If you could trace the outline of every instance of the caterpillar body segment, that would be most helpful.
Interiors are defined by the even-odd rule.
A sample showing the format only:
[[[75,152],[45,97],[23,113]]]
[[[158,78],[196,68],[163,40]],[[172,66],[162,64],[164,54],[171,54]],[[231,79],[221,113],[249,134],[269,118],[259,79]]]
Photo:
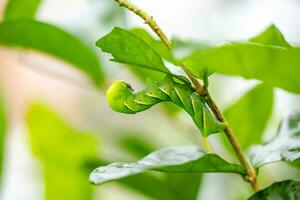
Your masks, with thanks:
[[[147,85],[145,89],[138,92],[134,92],[130,85],[124,82],[120,81],[114,82],[107,92],[107,99],[110,106],[115,111],[123,113],[132,114],[146,110],[160,102],[170,101],[182,108],[191,116],[193,120],[204,136],[219,132],[224,130],[224,124],[218,121],[215,117],[211,112],[206,103],[203,97],[194,92],[193,88],[189,85],[184,83],[183,84],[175,82],[171,76],[167,75],[162,81],[158,83],[150,79],[147,79]]]
[[[125,107],[125,102],[127,98],[128,94],[132,93],[133,91],[131,87],[126,83],[121,81],[115,81],[112,86],[108,89],[106,94],[107,100],[111,108],[116,111],[119,112],[131,114],[136,113],[134,112],[126,106]]]

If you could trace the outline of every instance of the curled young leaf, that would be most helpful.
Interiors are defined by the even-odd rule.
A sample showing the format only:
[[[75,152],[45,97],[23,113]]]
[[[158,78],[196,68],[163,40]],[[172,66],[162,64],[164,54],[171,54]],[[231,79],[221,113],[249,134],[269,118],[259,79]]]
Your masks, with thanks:
[[[159,150],[152,153],[137,162],[128,164],[126,163],[115,163],[105,166],[100,167],[96,169],[91,173],[90,177],[90,181],[95,184],[102,184],[109,181],[123,178],[129,176],[142,173],[151,170],[164,172],[189,173],[217,172],[222,172],[235,173],[243,175],[245,174],[244,168],[238,165],[228,163],[224,160],[218,156],[214,154],[208,154],[203,150],[198,147],[194,146],[183,146],[179,147],[172,147]]]
[[[141,91],[134,93],[130,85],[124,82],[118,81],[114,82],[112,86],[108,89],[107,94],[107,99],[110,106],[114,111],[130,114],[134,114],[148,109],[154,105],[161,102],[170,101],[182,108],[190,115],[201,132],[205,136],[215,133],[220,132],[224,130],[224,124],[218,121],[214,115],[210,111],[204,99],[194,92],[190,85],[177,83],[173,80],[172,76],[168,75],[162,81],[158,83],[150,79],[147,80],[147,85],[145,89]]]

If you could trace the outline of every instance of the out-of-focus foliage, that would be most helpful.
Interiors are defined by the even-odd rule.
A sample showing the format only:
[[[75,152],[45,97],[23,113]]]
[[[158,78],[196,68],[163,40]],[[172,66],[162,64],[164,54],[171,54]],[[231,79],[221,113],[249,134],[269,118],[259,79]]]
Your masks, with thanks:
[[[154,145],[147,142],[143,139],[138,136],[129,134],[128,133],[124,133],[124,135],[120,140],[120,147],[133,156],[138,158],[141,157],[145,156],[155,150]]]
[[[201,178],[201,173],[175,173],[159,174],[160,176],[156,176],[156,174],[152,175],[145,173],[147,174],[139,174],[124,178],[118,181],[130,187],[135,190],[144,194],[148,197],[155,199],[164,200],[184,199],[193,200],[197,200],[197,197],[200,186]]]
[[[7,123],[6,116],[5,108],[3,98],[1,94],[0,97],[0,180],[1,182],[3,162],[4,154],[5,134],[7,125],[5,124]]]
[[[101,83],[103,80],[103,73],[99,62],[97,57],[92,50],[88,48],[79,40],[70,34],[54,26],[45,23],[32,20],[13,20],[11,21],[5,21],[0,24],[0,44],[12,47],[19,47],[31,49],[44,52],[57,57],[70,63],[74,65],[78,69],[86,73],[91,79],[97,83]]]
[[[236,42],[222,46],[203,50],[196,51],[186,58],[183,61],[194,75],[202,79],[204,69],[209,69],[210,73],[215,72],[231,75],[240,76],[250,79],[255,79],[260,80],[275,87],[279,87],[288,91],[296,93],[300,93],[299,69],[300,65],[299,63],[300,49],[296,48],[287,47],[287,44],[283,42],[283,38],[278,36],[278,31],[267,30],[261,35],[253,39],[256,42]],[[273,25],[270,29],[274,29]],[[267,45],[271,43],[273,45]]]
[[[273,88],[269,86],[264,84],[260,84],[248,92],[243,96],[235,103],[224,112],[226,118],[230,126],[236,134],[237,137],[241,145],[244,149],[254,144],[260,143],[262,138],[263,132],[265,128],[272,111],[273,103]]]
[[[269,45],[279,46],[288,48],[292,48],[292,47],[285,39],[283,35],[280,31],[275,25],[272,25],[269,27],[263,32],[257,36],[250,39],[251,42],[260,43],[260,44]]]
[[[117,24],[123,25],[127,24],[127,19],[126,12],[124,9],[120,9],[120,8],[116,6],[114,1],[110,1],[102,0],[103,1],[93,0],[96,2],[101,2],[102,5],[105,1],[105,3],[108,4],[108,8],[103,12],[98,14],[101,15],[97,17],[99,22],[100,22],[100,26],[102,25],[110,26],[114,26]]]
[[[95,139],[90,135],[75,130],[58,117],[55,113],[45,106],[41,104],[36,104],[31,107],[27,114],[27,123],[30,135],[29,134],[33,153],[40,161],[44,175],[45,183],[46,200],[87,200],[92,198],[92,188],[88,181],[89,170],[86,166],[97,159],[97,144]]]
[[[288,181],[285,181],[274,183],[270,186],[263,190],[255,194],[248,199],[249,200],[296,200],[300,199],[300,182],[298,181],[286,180]]]
[[[4,20],[27,19],[33,19],[39,6],[41,2],[41,0],[8,0],[5,10],[4,16]]]
[[[278,133],[273,139],[266,143],[262,145],[253,146],[251,149],[250,156],[252,162],[255,167],[260,167],[264,165],[272,162],[281,161],[292,161],[296,160],[300,158],[300,113],[296,113],[284,119],[281,123],[279,128]]]
[[[107,166],[103,166],[98,168],[94,170],[90,177],[90,181],[95,184],[101,184],[109,181],[123,178],[132,175],[143,173],[150,170],[173,173],[211,172],[224,172],[235,173],[245,175],[245,171],[243,167],[233,164],[229,163],[221,158],[215,154],[208,154],[203,150],[195,146],[184,146],[180,147],[172,147],[159,150],[154,152],[143,158],[137,162],[128,164],[126,163],[114,163]]]
[[[204,50],[218,46],[224,43],[222,42],[217,42],[201,41],[189,40],[176,37],[175,36],[172,40],[173,47],[172,52],[175,58],[176,57],[178,59],[182,59],[189,55],[193,52],[197,50]]]
[[[54,56],[67,62],[73,65],[74,67],[83,72],[98,85],[104,82],[104,76],[101,65],[96,54],[81,41],[74,36],[55,26],[35,20],[33,19],[42,0],[8,0],[5,10],[4,22],[0,23],[0,44],[12,47],[16,47],[36,50]]]

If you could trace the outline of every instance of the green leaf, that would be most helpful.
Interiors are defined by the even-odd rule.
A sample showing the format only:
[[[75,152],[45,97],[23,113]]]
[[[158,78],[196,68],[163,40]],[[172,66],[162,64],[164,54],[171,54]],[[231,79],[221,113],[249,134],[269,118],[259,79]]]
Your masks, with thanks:
[[[204,69],[209,69],[209,73],[216,72],[230,75],[241,76],[248,79],[255,79],[260,80],[275,87],[279,87],[288,91],[296,93],[300,93],[300,80],[299,82],[300,73],[299,69],[300,65],[299,59],[300,55],[300,49],[288,49],[281,47],[270,46],[253,43],[234,43],[206,50],[197,51],[183,61],[191,72],[191,73],[200,78],[202,78]]]
[[[88,182],[88,175],[89,173],[85,166],[94,160],[97,160],[97,147],[96,140],[90,135],[75,130],[58,117],[55,113],[45,106],[40,104],[36,104],[31,106],[26,118],[29,131],[29,137],[34,155],[40,160],[44,176],[46,200],[83,200],[92,199],[92,188]]]
[[[165,184],[166,185],[167,185],[171,188],[173,193],[178,198],[172,198],[175,199],[180,199],[197,200],[198,196],[199,190],[201,187],[202,174],[200,173],[167,173],[167,180]]]
[[[125,135],[125,136],[121,138],[120,142],[120,146],[134,156],[139,157],[145,156],[150,153],[154,150],[154,147],[152,145],[136,135],[132,135],[122,134]]]
[[[153,38],[146,30],[140,28],[136,28],[131,30],[131,32],[138,36],[160,55],[162,58],[176,65],[178,64],[178,62],[173,56],[170,50],[160,41]],[[160,72],[156,71],[146,68],[136,67],[132,66],[128,66],[128,67],[134,75],[136,75],[141,81],[146,82],[147,78],[149,78],[149,77],[154,80],[158,81],[164,78],[165,74]],[[163,107],[167,114],[171,116],[175,115],[181,111],[179,107],[169,103],[164,103]]]
[[[2,95],[0,97],[0,182],[1,180],[2,171],[4,155],[5,134],[7,125],[6,118],[5,108]]]
[[[201,179],[201,173],[163,173],[158,179],[155,175],[149,174],[140,174],[132,176],[119,180],[122,184],[126,184],[139,192],[141,192],[150,197],[154,199],[168,200],[181,199],[196,200],[198,192],[200,187]],[[145,156],[150,153],[155,149],[152,144],[144,139],[132,135],[124,137],[121,141],[121,146],[127,151],[133,155],[140,157]],[[149,187],[149,185],[154,186],[156,187]],[[182,188],[186,188],[183,191]]]
[[[214,154],[208,154],[201,149],[195,146],[183,146],[181,147],[172,147],[159,150],[152,153],[135,163],[115,163],[105,166],[100,167],[94,170],[90,176],[90,181],[95,184],[101,184],[106,182],[123,178],[129,176],[142,173],[151,170],[163,172],[175,173],[185,173],[220,172],[226,172],[237,173],[243,175],[245,174],[244,168],[238,165],[228,163],[224,160],[218,156]]]
[[[231,127],[236,134],[242,148],[244,149],[254,144],[260,143],[262,135],[272,111],[273,103],[273,88],[264,84],[259,84],[243,96],[235,103],[224,112],[226,118]]]
[[[4,15],[4,20],[8,20],[25,19],[33,19],[39,6],[41,2],[41,0],[8,0],[5,10]]]
[[[43,52],[52,55],[72,64],[78,69],[87,74],[94,82],[98,84],[103,81],[103,73],[100,64],[96,55],[93,51],[88,48],[79,40],[73,36],[54,26],[45,23],[32,20],[15,20],[13,21],[7,21],[0,24],[0,44],[12,47],[19,47],[31,49]]]
[[[269,27],[263,32],[259,35],[249,40],[252,42],[254,42],[266,45],[282,46],[283,47],[290,48],[292,47],[285,39],[283,35],[280,31],[275,25],[272,25]]]
[[[159,40],[154,39],[147,31],[141,28],[136,28],[130,31],[140,38],[145,42],[153,49],[163,58],[171,63],[172,63],[175,65],[179,65],[178,61],[175,59],[171,52],[165,44]]]
[[[248,199],[249,200],[296,200],[300,199],[300,183],[299,181],[287,180],[285,181],[274,183],[270,186],[263,190],[255,194]]]
[[[102,49],[105,52],[112,54],[114,61],[150,69],[165,73],[170,73],[166,67],[160,55],[152,48],[142,39],[135,34],[131,32],[121,28],[115,27],[111,32],[97,41],[96,45]]]
[[[172,50],[174,56],[178,59],[182,59],[186,57],[191,54],[191,53],[196,51],[205,50],[219,46],[222,44],[224,44],[224,42],[215,42],[203,41],[185,40],[177,37],[173,37],[175,38],[172,38],[173,49]]]
[[[294,48],[287,42],[280,31],[273,25],[272,25],[259,35],[251,39],[250,42],[236,42],[220,46],[203,49],[196,51],[184,59],[183,60],[191,72],[197,77],[202,78],[202,74],[205,69],[209,69],[210,74],[215,72],[229,75],[240,76],[249,79],[256,79],[267,83],[275,87],[279,87],[288,91],[296,93],[300,93],[300,82],[297,80],[300,75],[299,69],[300,65],[299,63],[300,49]]]
[[[128,186],[132,189],[143,194],[148,197],[152,199],[167,200],[173,200],[177,198],[176,194],[174,192],[171,188],[167,186],[165,181],[161,180],[161,178],[150,174],[144,173],[146,174],[139,174],[123,178],[123,179],[117,181],[124,185],[128,187]]]
[[[264,165],[272,162],[283,161],[294,161],[300,158],[300,113],[296,113],[291,115],[283,120],[282,121],[277,134],[273,139],[266,143],[262,145],[258,145],[251,148],[250,155],[250,159],[255,167],[260,167]]]
[[[197,196],[200,186],[201,174],[197,173],[174,173],[170,174],[168,173],[166,177],[158,177],[154,175],[150,176],[150,174],[146,173],[144,174],[140,174],[127,177],[118,181],[127,186],[129,186],[137,191],[145,194],[153,199],[166,200],[182,199],[193,200],[197,200]]]

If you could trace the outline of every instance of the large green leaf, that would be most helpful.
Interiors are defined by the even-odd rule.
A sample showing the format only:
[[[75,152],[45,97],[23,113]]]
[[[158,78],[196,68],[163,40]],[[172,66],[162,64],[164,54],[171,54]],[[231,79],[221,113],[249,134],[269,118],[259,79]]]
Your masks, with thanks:
[[[174,57],[178,60],[182,59],[186,57],[196,51],[205,50],[219,46],[223,45],[225,43],[223,42],[217,42],[203,41],[199,41],[188,39],[184,39],[176,37],[172,38],[173,49],[172,50]]]
[[[255,79],[260,80],[275,87],[279,87],[288,91],[296,93],[300,93],[300,83],[299,79],[300,75],[300,64],[299,60],[300,56],[300,49],[286,49],[282,47],[268,46],[255,43],[234,43],[219,47],[206,50],[205,51],[201,50],[196,52],[184,60],[185,63],[191,72],[197,77],[202,78],[203,69],[209,69],[210,72],[216,72],[230,75],[241,76],[248,79]]]
[[[116,27],[108,34],[97,41],[96,45],[102,49],[105,52],[112,54],[113,60],[119,62],[132,65],[134,66],[138,66],[158,71],[166,73],[169,73],[169,71],[166,67],[160,55],[152,48],[142,39],[135,34],[129,31]]]
[[[274,183],[270,186],[263,190],[255,194],[248,199],[249,200],[296,200],[300,199],[300,183],[299,181],[287,180],[285,181]]]
[[[0,44],[13,47],[19,47],[37,50],[54,56],[59,58],[72,64],[80,70],[86,73],[92,80],[98,84],[103,81],[103,75],[100,64],[97,57],[93,51],[88,48],[79,40],[73,36],[54,26],[45,23],[32,20],[14,20],[12,21],[7,21],[0,24]]]
[[[283,35],[280,31],[275,25],[272,25],[267,28],[267,29],[257,36],[256,36],[249,40],[252,42],[268,45],[280,46],[288,48],[292,47],[291,46],[285,39]]]
[[[243,96],[235,103],[224,112],[226,118],[231,127],[235,133],[241,145],[244,149],[254,144],[260,143],[262,135],[272,111],[273,103],[273,88],[264,84],[259,84]]]
[[[34,18],[35,15],[39,5],[40,5],[41,1],[42,0],[8,0],[8,2],[7,2],[4,14],[4,20],[26,19],[30,19]]]
[[[88,175],[89,173],[85,166],[90,162],[97,159],[97,146],[95,138],[90,135],[76,131],[64,122],[55,114],[45,106],[40,104],[36,104],[32,106],[27,114],[27,123],[29,130],[29,136],[33,152],[40,161],[44,175],[46,200],[85,200],[92,199],[92,188],[88,182]]]
[[[101,184],[109,181],[123,178],[129,176],[142,173],[151,170],[163,172],[175,173],[189,173],[212,172],[226,172],[237,173],[242,175],[245,173],[244,168],[238,165],[228,163],[224,160],[218,156],[214,154],[208,154],[201,149],[195,146],[183,146],[181,147],[172,147],[159,150],[152,153],[135,163],[115,163],[105,166],[99,167],[93,171],[90,177],[90,181],[95,184]]]
[[[264,165],[272,162],[281,161],[294,161],[300,158],[300,113],[296,113],[282,120],[278,133],[273,139],[266,143],[262,145],[258,145],[251,148],[250,155],[250,159],[255,167],[260,167]]]
[[[256,79],[267,83],[275,87],[279,87],[288,91],[296,93],[300,93],[300,82],[298,78],[300,74],[299,70],[300,66],[299,58],[300,54],[300,49],[291,47],[284,38],[281,32],[273,25],[259,35],[251,39],[250,42],[236,42],[212,48],[198,50],[193,53],[184,59],[183,60],[191,72],[197,77],[202,78],[202,74],[205,69],[209,69],[210,74],[214,72],[237,76],[242,76],[248,79]]]
[[[0,180],[1,182],[1,177],[3,164],[4,152],[5,140],[6,124],[6,119],[5,108],[3,100],[2,95],[0,95]]]

